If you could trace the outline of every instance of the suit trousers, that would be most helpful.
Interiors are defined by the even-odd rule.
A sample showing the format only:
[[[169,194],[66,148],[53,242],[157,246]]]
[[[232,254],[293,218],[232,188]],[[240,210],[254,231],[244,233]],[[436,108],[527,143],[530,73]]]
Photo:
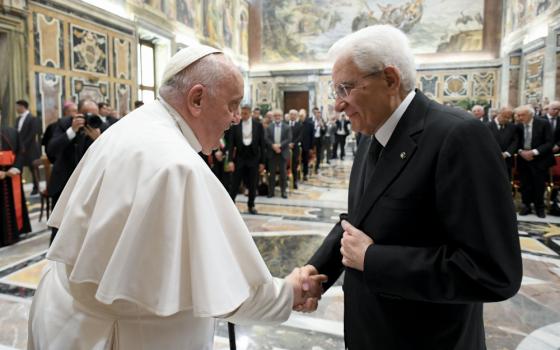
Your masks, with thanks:
[[[280,174],[280,185],[282,194],[286,194],[287,177],[286,160],[281,154],[274,154],[276,153],[270,155],[269,177],[268,182],[269,180],[269,195],[274,195],[274,192],[276,177],[277,170]]]
[[[301,159],[302,163],[302,168],[303,176],[306,177],[308,176],[309,172],[309,156],[310,150],[308,149],[303,149],[302,147],[302,155]]]
[[[231,188],[230,195],[234,202],[237,194],[242,180],[247,188],[249,193],[248,200],[248,207],[252,209],[255,205],[255,201],[257,186],[259,164],[248,164],[241,162],[235,164],[236,168],[233,177],[233,183]]]
[[[322,156],[322,141],[320,137],[317,137],[316,139],[315,137],[313,143],[315,148],[316,154],[316,160],[315,169],[317,172],[320,167],[321,160]]]
[[[294,186],[297,186],[298,174],[299,161],[300,151],[300,146],[296,145],[295,144],[293,150],[292,148],[291,168],[292,177],[293,177]]]
[[[337,149],[340,144],[340,159],[344,160],[345,154],[345,147],[346,135],[337,135],[339,134],[335,135],[335,142],[333,148],[332,157],[330,158],[337,158]]]
[[[532,202],[537,210],[544,210],[544,198],[545,184],[548,174],[548,170],[539,168],[528,162],[520,162],[519,173],[521,185],[522,203],[529,207]]]

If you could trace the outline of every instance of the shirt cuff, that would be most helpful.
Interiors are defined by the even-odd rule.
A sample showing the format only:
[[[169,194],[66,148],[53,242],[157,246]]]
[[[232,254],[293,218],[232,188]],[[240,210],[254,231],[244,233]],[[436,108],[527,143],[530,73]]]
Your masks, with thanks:
[[[507,152],[503,152],[503,153],[507,158],[511,157],[511,154],[510,153],[506,151]]]
[[[66,133],[69,140],[71,140],[76,137],[76,132],[74,132],[74,131],[71,127],[67,129]]]
[[[532,151],[535,156],[538,156],[539,155],[539,151],[537,149],[533,149]]]

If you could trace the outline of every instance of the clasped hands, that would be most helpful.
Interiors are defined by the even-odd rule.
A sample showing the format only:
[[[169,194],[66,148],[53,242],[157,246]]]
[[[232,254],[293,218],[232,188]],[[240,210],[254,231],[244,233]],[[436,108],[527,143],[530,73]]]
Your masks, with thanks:
[[[327,282],[327,275],[319,274],[317,270],[313,265],[305,265],[307,266],[295,268],[284,280],[292,286],[294,298],[293,303],[293,311],[310,312],[315,311],[318,306],[318,302],[321,298],[323,292],[322,283]]]

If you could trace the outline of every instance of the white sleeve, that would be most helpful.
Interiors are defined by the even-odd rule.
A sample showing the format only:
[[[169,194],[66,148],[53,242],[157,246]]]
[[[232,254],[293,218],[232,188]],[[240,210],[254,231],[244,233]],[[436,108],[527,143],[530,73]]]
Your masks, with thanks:
[[[217,317],[236,324],[255,324],[268,325],[279,324],[286,321],[289,317],[291,313],[293,304],[293,290],[290,284],[281,279],[276,278],[272,278],[269,282],[251,290],[250,296],[234,311],[226,315],[219,316]]]

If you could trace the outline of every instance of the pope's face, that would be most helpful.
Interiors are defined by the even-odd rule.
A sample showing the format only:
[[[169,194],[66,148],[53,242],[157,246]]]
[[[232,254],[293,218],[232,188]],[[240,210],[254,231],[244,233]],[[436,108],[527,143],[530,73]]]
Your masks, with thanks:
[[[198,139],[202,146],[202,152],[205,154],[210,154],[212,150],[218,148],[220,144],[220,140],[226,130],[228,130],[232,125],[240,122],[240,104],[243,97],[243,79],[240,73],[236,69],[232,67],[227,75],[225,74],[223,80],[215,83],[215,90],[213,94],[208,94],[208,103],[203,111],[204,125],[201,137]]]

